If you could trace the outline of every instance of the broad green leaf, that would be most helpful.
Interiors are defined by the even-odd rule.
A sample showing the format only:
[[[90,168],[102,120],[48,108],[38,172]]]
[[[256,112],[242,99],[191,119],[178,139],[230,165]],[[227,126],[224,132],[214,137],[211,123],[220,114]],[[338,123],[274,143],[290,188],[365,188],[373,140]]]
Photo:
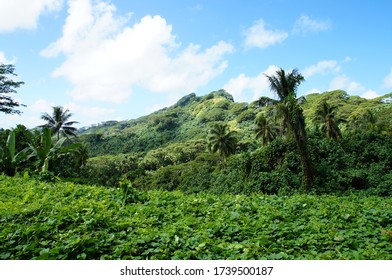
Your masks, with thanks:
[[[9,152],[11,162],[13,160],[15,153],[15,132],[16,131],[12,130],[9,135],[7,139],[7,143],[6,145]]]

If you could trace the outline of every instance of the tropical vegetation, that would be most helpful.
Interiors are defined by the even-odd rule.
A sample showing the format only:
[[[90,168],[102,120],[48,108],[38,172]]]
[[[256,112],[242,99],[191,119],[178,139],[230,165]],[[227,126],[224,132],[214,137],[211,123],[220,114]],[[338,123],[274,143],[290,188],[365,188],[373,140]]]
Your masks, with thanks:
[[[388,197],[351,195],[347,196],[314,195],[272,196],[260,194],[242,195],[216,195],[205,193],[187,195],[177,191],[156,191],[142,192],[131,189],[124,207],[124,192],[120,189],[61,182],[53,183],[40,182],[30,178],[0,176],[0,259],[131,259],[135,260],[248,259],[260,259],[283,260],[297,259],[374,260],[391,260],[392,242],[391,214],[392,199]]]
[[[16,76],[15,72],[14,74],[15,69],[14,65],[10,64],[4,64],[0,63],[0,112],[8,114],[19,114],[22,112],[16,108],[25,105],[21,104],[13,98],[12,98],[11,94],[17,93],[16,89],[25,83],[21,81],[16,81],[12,79],[12,76]]]
[[[208,140],[208,146],[209,150],[213,153],[218,152],[221,159],[226,164],[226,158],[235,152],[237,140],[236,136],[234,131],[230,131],[227,124],[218,124],[220,123],[214,125],[210,132]]]
[[[391,259],[392,131],[392,93],[368,100],[340,90],[298,96],[297,91],[304,78],[297,70],[287,71],[280,69],[275,74],[266,77],[276,98],[263,97],[250,103],[237,103],[227,91],[219,90],[200,97],[190,93],[171,106],[134,120],[112,121],[78,129],[69,109],[57,106],[40,117],[47,123],[32,129],[19,125],[12,129],[0,129],[0,259]],[[0,103],[3,113],[17,113],[15,108]],[[13,84],[7,93],[14,93],[17,85]],[[12,66],[7,73],[13,73]]]
[[[68,109],[64,110],[62,106],[54,106],[52,115],[46,113],[42,114],[41,118],[48,123],[47,124],[40,126],[46,128],[50,128],[53,135],[57,135],[57,140],[60,140],[60,135],[67,137],[72,136],[76,136],[75,132],[78,130],[73,126],[79,122],[69,120],[72,115]]]

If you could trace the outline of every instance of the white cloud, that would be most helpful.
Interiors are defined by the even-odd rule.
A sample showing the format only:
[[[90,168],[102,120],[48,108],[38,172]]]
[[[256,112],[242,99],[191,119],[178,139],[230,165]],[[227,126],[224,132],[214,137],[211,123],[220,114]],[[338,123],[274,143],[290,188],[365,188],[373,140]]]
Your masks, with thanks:
[[[383,84],[383,86],[382,84],[383,88],[392,88],[392,68],[390,72],[384,79]]]
[[[279,68],[274,65],[270,65],[266,70],[255,77],[249,77],[244,74],[241,74],[237,77],[229,80],[229,81],[225,86],[224,84],[224,89],[231,94],[232,94],[236,102],[250,102],[255,100],[263,96],[274,97],[269,89],[269,82],[265,75],[274,75]]]
[[[348,94],[359,94],[366,90],[365,89],[361,84],[357,82],[352,80],[345,75],[335,77],[331,82],[330,85],[330,90],[334,90],[339,89],[344,90],[348,92]]]
[[[307,96],[306,95],[317,93],[321,93],[322,91],[316,88],[313,88],[311,89],[304,93],[306,94],[303,95]]]
[[[16,127],[17,124],[22,124],[29,128],[33,128],[37,126],[42,125],[44,122],[40,117],[43,112],[51,112],[53,105],[45,100],[40,99],[30,104],[25,108],[22,108],[23,114],[19,115],[16,114],[12,115],[3,115],[0,119],[0,127],[7,128]],[[23,103],[20,99],[16,101]]]
[[[336,72],[340,71],[340,66],[339,66],[337,61],[333,60],[326,60],[322,61],[319,61],[317,64],[309,66],[310,67],[305,68],[302,72],[305,78],[308,78],[316,74],[324,74],[330,71]]]
[[[25,122],[25,118],[23,118],[23,121],[19,121],[22,119],[22,116],[17,114],[12,114],[14,115],[8,114],[2,114],[2,116],[0,119],[0,128],[9,129],[16,127],[16,124],[22,123],[28,126],[27,122]]]
[[[127,26],[127,18],[115,15],[116,7],[101,1],[94,4],[89,0],[70,0],[67,19],[63,29],[62,37],[41,52],[43,56],[50,57],[65,53],[66,61],[52,73],[56,77],[64,77],[75,86],[70,93],[77,100],[98,100],[110,102],[123,102],[131,93],[132,87],[137,86],[155,92],[161,92],[173,94],[182,94],[194,91],[200,86],[205,84],[224,70],[228,66],[223,56],[233,51],[233,46],[223,41],[202,51],[199,46],[192,44],[181,50],[172,33],[172,27],[161,16],[146,16],[132,26]]]
[[[299,33],[304,35],[310,32],[314,32],[323,31],[327,30],[331,28],[331,24],[330,21],[326,20],[321,20],[313,19],[308,16],[304,15],[303,15],[299,18],[298,18],[295,24],[293,29],[293,33]]]
[[[48,100],[41,99],[37,99],[33,104],[29,105],[29,108],[31,112],[42,114],[41,113],[49,112],[48,113],[52,111],[52,107],[56,105],[47,101]]]
[[[0,64],[15,64],[16,62],[16,58],[14,58],[10,60],[6,58],[5,53],[0,51]]]
[[[85,106],[80,105],[73,102],[70,102],[65,105],[64,104],[64,108],[69,109],[72,114],[74,114],[72,119],[80,122],[77,126],[89,124],[95,124],[100,122],[104,120],[112,120],[113,118],[112,116],[114,112],[115,114],[115,109],[112,109],[94,106],[93,107]]]
[[[351,95],[355,95],[359,96],[363,98],[370,99],[376,98],[380,96],[376,91],[369,89],[368,89],[359,83],[351,79],[345,75],[335,77],[331,82],[330,85],[330,90],[334,90],[338,89],[346,91],[347,93]]]
[[[267,29],[266,25],[262,18],[253,23],[255,24],[249,28],[244,32],[245,38],[245,46],[249,48],[255,47],[260,48],[265,48],[275,44],[281,43],[288,37],[288,33],[280,30]]]
[[[62,106],[65,109],[69,109],[73,115],[72,119],[84,124],[90,124],[97,123],[103,120],[107,120],[115,111],[114,109],[111,109],[94,106],[87,106],[78,104],[73,102],[70,102]],[[58,104],[53,103],[43,99],[39,99],[29,106],[29,114],[36,116],[35,119],[36,120],[35,125],[38,123],[42,123],[44,121],[38,121],[42,113],[47,113],[51,114],[53,110],[53,106],[58,106]]]
[[[7,128],[21,123],[30,128],[36,127],[45,123],[41,118],[42,113],[47,113],[51,114],[53,110],[53,106],[58,106],[58,104],[44,99],[38,99],[33,102],[23,110],[23,115],[4,115],[4,117],[0,118],[0,127]],[[115,109],[111,108],[105,108],[97,106],[87,106],[84,104],[78,104],[74,102],[70,102],[63,105],[63,109],[69,109],[73,115],[71,119],[80,122],[74,126],[77,127],[84,126],[101,122],[105,120],[112,120],[117,118],[114,117]]]
[[[45,12],[50,12],[59,10],[62,6],[64,0],[0,0],[0,32],[9,32],[20,28],[23,29],[36,29],[40,15]]]
[[[375,98],[382,96],[373,90],[368,90],[362,94],[361,97],[368,99],[372,99]]]

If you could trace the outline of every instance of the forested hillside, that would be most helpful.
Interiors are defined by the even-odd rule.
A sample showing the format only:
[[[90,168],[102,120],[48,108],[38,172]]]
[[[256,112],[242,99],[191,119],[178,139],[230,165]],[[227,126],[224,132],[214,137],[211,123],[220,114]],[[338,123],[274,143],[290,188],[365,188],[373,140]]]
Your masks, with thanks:
[[[161,148],[170,144],[196,140],[206,141],[208,131],[216,121],[229,123],[230,129],[240,132],[240,143],[250,143],[258,145],[253,132],[254,123],[258,114],[268,111],[268,99],[263,98],[250,104],[234,102],[233,97],[222,89],[200,97],[193,93],[185,96],[172,106],[134,120],[124,121],[109,121],[87,128],[81,129],[81,140],[89,142],[90,146],[91,156],[97,156],[110,154],[115,155],[121,153],[146,152],[157,148]],[[390,133],[392,126],[392,121],[390,117],[392,113],[392,93],[371,100],[349,95],[345,91],[337,90],[320,94],[311,94],[306,97],[306,101],[302,104],[307,125],[311,129],[316,126],[313,121],[319,106],[324,101],[338,107],[336,114],[336,119],[344,119],[348,122],[342,125],[344,131],[355,128],[360,118],[370,109],[377,119],[377,123],[383,126],[382,131]]]
[[[296,152],[293,137],[279,133],[262,138],[260,132],[260,118],[268,120],[265,126],[275,126],[275,132],[280,130],[272,99],[263,98],[249,104],[233,102],[233,96],[222,90],[199,97],[193,93],[183,97],[174,105],[138,119],[118,122],[110,121],[82,130],[78,139],[89,144],[90,159],[81,172],[83,180],[106,185],[114,185],[122,178],[126,177],[136,187],[144,189],[178,189],[191,192],[206,190],[220,193],[224,192],[245,193],[261,191],[267,193],[290,193],[297,190],[301,184],[300,158]],[[386,194],[391,192],[389,181],[391,177],[391,158],[392,144],[391,140],[392,116],[391,93],[371,100],[349,95],[343,91],[338,90],[319,94],[310,94],[301,103],[305,118],[310,153],[315,167],[316,180],[313,192],[345,191],[349,189],[369,189]],[[208,146],[211,130],[215,124],[227,125],[227,130],[235,133],[237,141],[233,153],[224,160],[216,153],[209,152]],[[326,102],[330,109],[330,119],[339,130],[340,136],[335,138],[326,136],[324,120],[319,121],[322,114],[322,106]]]

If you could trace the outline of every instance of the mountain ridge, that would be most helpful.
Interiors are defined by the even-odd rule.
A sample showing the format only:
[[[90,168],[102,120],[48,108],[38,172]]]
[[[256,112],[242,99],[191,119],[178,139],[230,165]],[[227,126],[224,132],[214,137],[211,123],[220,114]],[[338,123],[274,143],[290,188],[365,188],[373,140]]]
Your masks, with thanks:
[[[159,110],[152,113],[135,119],[120,121],[108,121],[79,131],[79,135],[82,140],[90,143],[90,147],[92,156],[123,153],[144,152],[172,143],[205,139],[211,124],[218,122],[226,122],[232,130],[237,130],[242,136],[242,142],[254,142],[252,127],[257,115],[267,110],[268,106],[259,105],[258,100],[250,103],[242,102],[235,102],[233,96],[224,90],[218,90],[203,96],[198,96],[194,93],[187,94],[171,106]],[[341,117],[348,120],[368,110],[374,111],[379,119],[386,123],[387,128],[391,129],[391,122],[388,117],[392,115],[392,92],[373,99],[367,99],[350,95],[341,90],[335,90],[322,93],[315,93],[306,95],[307,102],[302,105],[307,125],[311,127],[317,106],[324,100],[338,107],[337,117]]]

